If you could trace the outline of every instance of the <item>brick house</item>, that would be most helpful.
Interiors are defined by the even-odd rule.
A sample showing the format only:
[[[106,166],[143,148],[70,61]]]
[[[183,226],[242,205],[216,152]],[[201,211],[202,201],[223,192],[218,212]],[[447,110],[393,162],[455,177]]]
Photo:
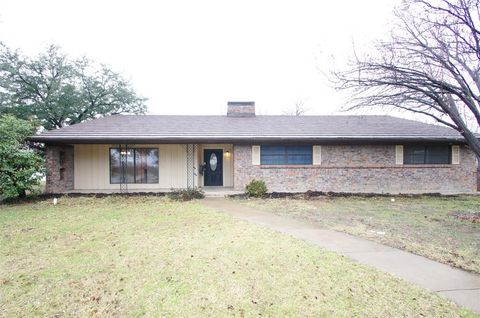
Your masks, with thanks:
[[[436,192],[449,193],[468,193],[477,191],[476,158],[466,145],[461,135],[449,128],[388,116],[256,116],[254,102],[229,102],[227,116],[186,116],[118,115],[98,119],[35,135],[30,140],[46,143],[47,191],[51,193],[71,192],[167,191],[173,188],[202,187],[217,187],[240,190],[252,179],[264,179],[270,191],[289,192],[302,192],[307,190],[345,192],[406,193]]]

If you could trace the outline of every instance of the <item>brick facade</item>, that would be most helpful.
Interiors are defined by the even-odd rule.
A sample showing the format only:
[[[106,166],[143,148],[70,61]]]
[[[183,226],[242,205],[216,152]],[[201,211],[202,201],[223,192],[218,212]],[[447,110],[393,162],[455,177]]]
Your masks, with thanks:
[[[323,145],[321,151],[322,161],[320,166],[252,166],[252,147],[248,145],[234,145],[234,179],[235,189],[242,190],[249,181],[255,178],[265,181],[270,192],[302,192],[310,190],[321,191],[348,192],[399,193],[422,193],[435,192],[448,193],[475,192],[477,188],[476,163],[475,155],[466,147],[462,146],[460,152],[460,165],[395,165],[395,145]]]
[[[253,102],[228,102],[227,115],[227,116],[232,117],[254,117],[255,115],[255,103]]]
[[[480,159],[478,156],[477,159],[477,191],[480,192]]]
[[[71,146],[61,146],[47,145],[46,152],[46,168],[47,172],[46,179],[46,193],[59,193],[74,189],[74,148]]]
[[[321,165],[301,166],[257,166],[252,164],[252,145],[233,145],[233,166],[234,186],[236,190],[243,190],[246,184],[253,179],[264,180],[270,192],[302,192],[310,190],[318,191],[392,193],[422,193],[435,192],[448,193],[475,192],[477,188],[477,167],[475,155],[466,147],[462,146],[460,150],[460,165],[395,165],[395,145],[323,145],[321,149]],[[47,188],[47,193],[60,193],[74,189],[74,148],[70,146],[61,146],[49,145],[46,152]]]

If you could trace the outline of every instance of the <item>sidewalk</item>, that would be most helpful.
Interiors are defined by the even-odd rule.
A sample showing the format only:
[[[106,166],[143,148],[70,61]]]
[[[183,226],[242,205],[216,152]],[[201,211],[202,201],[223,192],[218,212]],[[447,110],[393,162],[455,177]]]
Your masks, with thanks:
[[[249,221],[295,237],[307,241],[323,248],[343,254],[354,260],[374,267],[382,271],[389,273],[437,293],[442,296],[477,313],[480,313],[480,275],[474,274],[439,263],[417,255],[347,234],[330,230],[326,230],[314,224],[309,224],[285,217],[278,216],[252,208],[221,198],[208,198],[200,201],[205,205],[216,210],[228,213],[237,218]]]

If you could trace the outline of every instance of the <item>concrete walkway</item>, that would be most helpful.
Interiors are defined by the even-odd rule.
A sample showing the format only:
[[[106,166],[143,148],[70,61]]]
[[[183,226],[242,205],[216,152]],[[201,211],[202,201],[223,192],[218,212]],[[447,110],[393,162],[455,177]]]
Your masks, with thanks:
[[[339,232],[324,229],[315,225],[302,222],[286,217],[282,217],[221,198],[208,198],[200,201],[205,205],[218,211],[226,212],[237,218],[249,221],[295,237],[307,241],[323,248],[343,254],[354,260],[374,267],[382,271],[389,273],[425,288],[451,300],[456,303],[480,314],[480,275],[474,274],[439,263],[417,255],[370,241],[365,239]]]

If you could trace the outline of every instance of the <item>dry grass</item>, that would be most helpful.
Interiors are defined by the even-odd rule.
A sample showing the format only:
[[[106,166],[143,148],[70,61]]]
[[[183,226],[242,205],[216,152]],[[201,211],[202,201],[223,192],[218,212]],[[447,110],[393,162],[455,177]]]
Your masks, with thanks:
[[[391,276],[351,261],[337,254],[323,251],[300,240],[234,219],[226,215],[210,211],[196,202],[174,203],[164,198],[146,197],[109,197],[105,198],[62,198],[59,205],[54,206],[49,202],[0,206],[0,317],[29,317],[33,316],[130,317],[142,316],[157,317],[259,317],[318,316],[341,317],[364,316],[373,317],[447,317],[474,316],[469,312],[437,296]]]
[[[288,215],[299,219],[317,223],[323,227],[340,231],[363,237],[418,254],[440,262],[468,270],[473,272],[480,273],[480,224],[471,222],[480,211],[480,196],[460,196],[456,197],[397,197],[393,203],[389,197],[375,197],[371,198],[355,197],[320,197],[314,200],[271,199],[263,200],[245,200],[244,203],[281,215]],[[458,215],[462,216],[464,220],[459,219]]]

